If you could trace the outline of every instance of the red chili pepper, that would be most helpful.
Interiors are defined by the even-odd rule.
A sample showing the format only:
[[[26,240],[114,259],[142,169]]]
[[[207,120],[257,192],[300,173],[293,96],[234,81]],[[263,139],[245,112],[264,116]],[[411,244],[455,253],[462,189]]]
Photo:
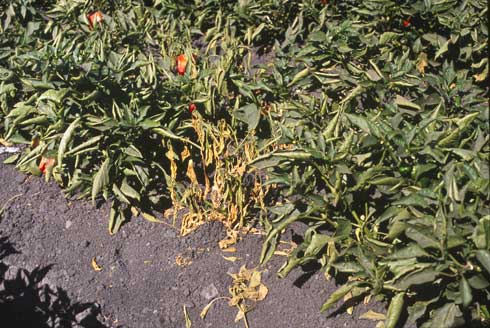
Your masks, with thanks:
[[[189,112],[192,113],[195,109],[196,111],[197,107],[194,103],[190,103],[189,106]]]
[[[177,71],[179,75],[184,75],[186,70],[187,63],[187,59],[185,55],[183,54],[182,54],[178,56],[176,62],[177,67]]]
[[[50,167],[54,166],[56,161],[54,158],[48,158],[42,157],[39,166],[39,168],[42,173],[45,174],[46,170]]]
[[[320,0],[321,4],[326,5],[328,4],[328,0]]]
[[[103,17],[103,13],[101,11],[97,11],[87,15],[88,22],[89,20],[89,25],[90,29],[94,29],[92,28],[96,25],[94,24],[102,23],[104,19]]]
[[[409,16],[409,18],[403,21],[403,26],[406,28],[410,26],[411,24],[411,19]]]

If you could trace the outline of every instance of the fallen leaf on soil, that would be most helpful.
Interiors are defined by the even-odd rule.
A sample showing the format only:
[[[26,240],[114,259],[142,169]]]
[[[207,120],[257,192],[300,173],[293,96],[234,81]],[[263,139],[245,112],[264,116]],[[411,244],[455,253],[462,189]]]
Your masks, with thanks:
[[[235,320],[239,320],[243,319],[246,326],[248,327],[248,323],[246,317],[246,313],[251,310],[245,303],[246,301],[250,301],[254,302],[261,301],[268,295],[268,289],[261,281],[261,272],[253,268],[248,270],[245,265],[242,266],[237,274],[229,274],[233,280],[232,285],[229,289],[231,296],[229,303],[230,306],[235,306],[239,309]]]
[[[344,297],[343,299],[344,301],[345,302],[352,298],[353,297],[352,292],[348,292]],[[346,312],[350,315],[352,315],[353,311],[353,307],[351,306],[346,309]]]
[[[183,304],[184,319],[185,317],[186,328],[190,328],[192,327],[192,323],[189,317],[186,306],[184,305]]]
[[[179,266],[184,267],[189,265],[192,264],[192,260],[189,259],[182,256],[183,255],[178,255],[175,259],[176,264]]]
[[[227,237],[219,242],[218,244],[220,248],[221,249],[225,249],[229,247],[231,245],[236,244],[236,243],[238,239],[238,235],[237,231],[231,230],[229,231],[227,231]]]
[[[236,248],[234,247],[229,247],[225,249],[222,249],[223,252],[232,253],[236,252]]]
[[[203,309],[200,314],[201,319],[204,319],[212,305],[213,304],[218,300],[223,299],[228,299],[228,297],[217,297],[208,303]]]
[[[385,314],[375,312],[371,310],[370,310],[360,315],[359,319],[367,319],[377,321],[385,320],[386,318]]]
[[[92,268],[96,271],[101,271],[102,269],[102,267],[98,265],[97,261],[96,263],[96,258],[94,257],[91,262]]]
[[[228,257],[222,256],[225,260],[231,262],[235,262],[240,259],[239,257],[235,257],[235,256]]]

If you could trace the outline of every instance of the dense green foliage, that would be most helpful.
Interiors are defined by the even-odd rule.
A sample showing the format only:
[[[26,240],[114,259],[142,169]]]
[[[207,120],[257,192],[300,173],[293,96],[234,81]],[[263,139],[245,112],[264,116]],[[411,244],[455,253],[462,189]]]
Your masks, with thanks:
[[[97,199],[101,196],[114,202],[109,231],[116,231],[135,207],[145,212],[162,208],[167,200],[199,210],[217,210],[213,217],[232,216],[234,224],[259,213],[267,234],[261,261],[270,260],[286,226],[299,221],[307,226],[303,242],[295,249],[279,273],[283,277],[295,267],[318,261],[326,272],[346,283],[329,298],[321,310],[326,310],[346,295],[378,295],[392,301],[384,325],[393,328],[401,317],[425,327],[453,327],[490,320],[490,244],[488,60],[488,9],[485,1],[328,1],[146,1],[45,1],[18,0],[9,5],[0,5],[0,131],[7,142],[27,144],[24,154],[8,159],[26,172],[40,174],[38,164],[42,157],[56,158],[56,165],[47,170],[69,192]],[[86,15],[97,10],[104,12],[104,21],[91,28]],[[175,71],[175,59],[180,53],[188,58],[185,75]],[[219,191],[206,198],[197,183]],[[245,171],[254,175],[254,183],[247,183]],[[260,194],[252,185],[270,190]],[[190,103],[197,106],[192,113],[188,110]]]

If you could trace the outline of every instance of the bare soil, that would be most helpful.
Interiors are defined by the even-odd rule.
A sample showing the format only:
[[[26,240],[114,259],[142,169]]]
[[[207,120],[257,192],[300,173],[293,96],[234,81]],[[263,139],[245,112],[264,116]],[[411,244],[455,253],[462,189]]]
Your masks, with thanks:
[[[229,296],[228,288],[233,280],[227,273],[239,271],[240,266],[257,267],[263,235],[248,235],[236,245],[237,253],[222,253],[217,243],[226,236],[219,222],[208,223],[187,237],[181,237],[176,229],[169,225],[151,223],[141,218],[134,219],[123,227],[117,235],[110,236],[107,229],[108,205],[96,209],[87,201],[67,200],[58,186],[38,178],[18,173],[13,167],[0,164],[0,208],[4,208],[0,223],[0,314],[2,327],[166,327],[185,327],[183,305],[187,308],[193,327],[245,327],[242,321],[235,323],[236,309],[229,306],[226,299],[216,301],[204,321],[198,315],[209,302],[206,297]],[[334,280],[326,281],[324,274],[313,268],[296,269],[286,279],[279,279],[275,274],[285,258],[278,256],[259,270],[264,270],[263,281],[269,290],[268,296],[247,315],[251,328],[288,327],[358,327],[375,327],[376,322],[357,318],[369,309],[379,312],[386,312],[385,305],[374,302],[356,307],[352,315],[337,311],[321,314],[319,309],[330,293],[336,289]],[[179,255],[192,262],[186,266],[177,266],[176,259]],[[223,256],[235,256],[241,259],[235,262],[226,261]],[[102,271],[95,271],[91,263],[94,257]],[[46,302],[45,291],[51,292]],[[292,236],[294,232],[290,231],[285,236]]]

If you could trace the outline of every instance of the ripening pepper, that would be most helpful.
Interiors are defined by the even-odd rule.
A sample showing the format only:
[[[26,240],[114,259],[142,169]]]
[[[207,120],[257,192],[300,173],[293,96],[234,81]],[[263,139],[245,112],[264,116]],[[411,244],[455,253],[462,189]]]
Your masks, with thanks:
[[[178,56],[176,60],[177,71],[179,75],[184,75],[186,70],[187,63],[187,59],[185,55],[183,54],[182,54]]]

